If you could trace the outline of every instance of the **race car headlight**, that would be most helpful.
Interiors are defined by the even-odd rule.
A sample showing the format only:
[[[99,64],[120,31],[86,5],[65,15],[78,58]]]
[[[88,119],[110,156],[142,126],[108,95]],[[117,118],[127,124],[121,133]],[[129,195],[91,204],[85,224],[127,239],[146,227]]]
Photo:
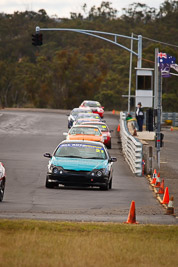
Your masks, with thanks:
[[[52,171],[55,175],[56,174],[58,173],[58,168],[54,167]]]
[[[100,169],[96,169],[92,170],[93,171],[89,174],[94,177],[94,176],[97,177],[108,176],[109,175],[109,171],[108,168],[104,168]]]
[[[63,168],[60,166],[56,166],[52,164],[48,167],[48,169],[49,173],[58,174],[63,174]]]
[[[98,170],[97,174],[98,172],[102,172],[102,175],[108,175],[109,174],[109,170],[106,168],[102,168],[104,169]]]
[[[107,169],[103,169],[103,171],[104,175],[108,175],[109,174],[109,170],[106,168]]]
[[[104,173],[100,170],[96,172],[96,176],[101,177],[103,174]]]
[[[95,177],[94,176],[97,176],[100,177],[102,172],[102,171],[95,169],[91,172],[91,176]],[[100,175],[97,175],[97,173]],[[99,173],[98,172],[99,172]]]
[[[103,169],[98,170],[96,169],[91,172],[91,176],[95,176],[100,177],[103,175]]]
[[[55,168],[54,166],[52,172],[55,174],[63,174],[63,168],[59,166],[55,166]]]

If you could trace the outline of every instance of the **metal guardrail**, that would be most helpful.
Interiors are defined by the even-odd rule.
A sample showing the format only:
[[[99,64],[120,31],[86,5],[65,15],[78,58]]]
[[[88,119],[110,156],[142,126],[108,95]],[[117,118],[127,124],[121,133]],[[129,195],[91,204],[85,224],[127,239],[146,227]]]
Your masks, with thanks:
[[[127,127],[126,116],[127,115],[122,112],[120,114],[120,134],[122,146],[122,151],[125,158],[132,172],[138,176],[142,176],[142,153],[143,149],[142,144],[138,139],[132,136],[129,132]]]
[[[178,126],[178,113],[174,112],[171,113],[167,112],[163,112],[162,115],[162,123],[163,123],[167,120],[171,120],[172,122],[172,126]]]

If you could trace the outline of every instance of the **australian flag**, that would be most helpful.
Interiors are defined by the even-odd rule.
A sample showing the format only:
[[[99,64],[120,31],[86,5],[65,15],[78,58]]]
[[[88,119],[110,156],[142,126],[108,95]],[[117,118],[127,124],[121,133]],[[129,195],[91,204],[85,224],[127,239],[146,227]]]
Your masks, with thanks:
[[[175,64],[176,58],[167,54],[168,53],[164,53],[160,52],[159,54],[158,52],[158,63],[163,63],[168,64],[172,65],[170,64]]]
[[[176,58],[167,54],[168,53],[164,53],[160,52],[159,54],[158,52],[158,65],[163,77],[170,77],[170,65],[175,64]]]

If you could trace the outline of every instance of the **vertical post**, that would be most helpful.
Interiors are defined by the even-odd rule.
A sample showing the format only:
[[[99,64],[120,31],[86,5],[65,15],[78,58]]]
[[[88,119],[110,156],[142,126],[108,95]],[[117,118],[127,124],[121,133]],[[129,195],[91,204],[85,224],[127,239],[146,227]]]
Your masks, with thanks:
[[[160,139],[161,133],[160,135],[161,127],[161,102],[162,86],[162,80],[161,71],[157,72],[159,73],[158,78],[158,100],[157,117],[157,134],[156,132],[157,136],[157,160],[158,168],[160,171]]]
[[[142,35],[138,35],[138,55],[137,68],[142,68]]]
[[[153,147],[151,146],[149,146],[148,150],[149,148],[149,169],[148,170],[149,174],[152,174],[153,170]]]
[[[115,35],[115,43],[117,43],[117,35]]]
[[[173,112],[173,125],[171,125],[175,127],[176,125],[176,114],[177,113]]]
[[[128,113],[130,113],[130,105],[131,93],[131,89],[132,75],[132,57],[133,53],[132,55],[133,47],[133,32],[131,36],[132,37],[131,40],[131,47],[130,58],[130,62],[129,77],[129,85],[128,100]]]
[[[155,48],[155,62],[154,77],[154,109],[157,109],[158,103],[158,60],[157,56],[158,58],[159,49],[157,48]]]

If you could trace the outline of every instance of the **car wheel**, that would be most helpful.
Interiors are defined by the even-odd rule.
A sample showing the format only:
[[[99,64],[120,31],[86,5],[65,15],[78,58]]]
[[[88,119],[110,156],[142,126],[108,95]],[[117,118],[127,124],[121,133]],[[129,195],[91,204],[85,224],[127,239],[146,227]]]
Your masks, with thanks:
[[[107,146],[108,149],[111,149],[111,141]]]
[[[5,180],[4,178],[1,182],[0,187],[0,202],[2,202],[4,196],[5,184]]]
[[[109,189],[112,189],[112,177],[109,183]]]
[[[110,190],[109,189],[109,183],[108,182],[104,185],[100,186],[100,189],[106,191]]]
[[[46,188],[53,188],[58,185],[56,184],[58,183],[50,182],[48,181],[48,177],[46,177],[46,185],[45,183]]]

